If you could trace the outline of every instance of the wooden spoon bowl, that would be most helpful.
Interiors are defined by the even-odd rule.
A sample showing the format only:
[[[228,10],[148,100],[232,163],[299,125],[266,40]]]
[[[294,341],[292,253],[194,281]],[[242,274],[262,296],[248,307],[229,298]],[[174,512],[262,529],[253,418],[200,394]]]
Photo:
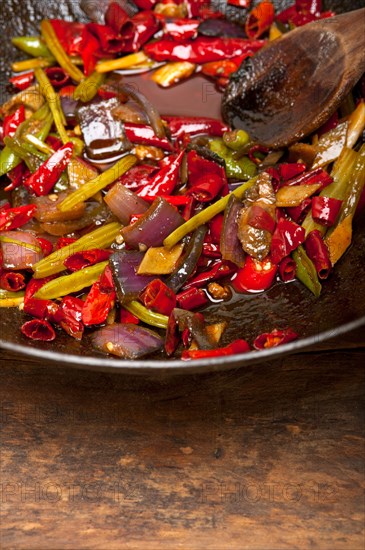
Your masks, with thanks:
[[[296,29],[281,38],[269,43],[252,58],[247,60],[233,76],[223,98],[222,107],[223,118],[233,127],[246,129],[253,140],[274,149],[286,146],[313,132],[327,120],[340,104],[365,71],[365,8],[327,19],[318,21]]]

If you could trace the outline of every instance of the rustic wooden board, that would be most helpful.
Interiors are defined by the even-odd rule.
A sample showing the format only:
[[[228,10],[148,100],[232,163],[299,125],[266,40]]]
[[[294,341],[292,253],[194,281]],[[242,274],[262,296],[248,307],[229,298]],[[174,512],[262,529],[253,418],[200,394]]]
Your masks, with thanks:
[[[227,549],[271,550],[280,549],[363,550],[364,425],[363,408],[364,373],[361,367],[365,358],[361,330],[336,343],[339,349],[315,351],[244,369],[219,373],[156,379],[87,372],[45,365],[7,353],[1,359],[1,547],[16,549],[192,549],[222,550]]]

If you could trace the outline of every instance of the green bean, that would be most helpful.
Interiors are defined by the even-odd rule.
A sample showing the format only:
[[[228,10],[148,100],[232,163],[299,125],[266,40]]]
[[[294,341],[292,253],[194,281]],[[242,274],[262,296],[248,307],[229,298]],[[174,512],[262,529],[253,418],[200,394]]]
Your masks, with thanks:
[[[93,179],[87,182],[78,189],[72,193],[59,205],[59,209],[63,212],[71,209],[80,203],[85,201],[107,186],[115,181],[130,168],[136,163],[137,159],[134,155],[127,155],[121,159],[113,166]]]
[[[73,243],[57,250],[45,258],[33,265],[34,277],[37,278],[41,278],[61,272],[65,269],[64,260],[74,253],[85,250],[96,248],[106,248],[111,245],[119,233],[121,226],[118,222],[113,222],[96,229],[80,238]]]
[[[42,36],[48,48],[56,59],[61,67],[69,74],[71,78],[77,82],[81,82],[84,78],[83,73],[73,64],[60,43],[50,21],[48,20],[43,20],[40,25],[41,29]]]
[[[89,267],[84,268],[69,275],[65,275],[52,280],[41,287],[34,295],[35,298],[42,299],[52,299],[67,295],[71,293],[77,292],[94,284],[109,263],[108,261],[104,261]]]
[[[256,182],[256,177],[244,183],[237,188],[230,194],[223,197],[194,216],[170,234],[163,242],[164,246],[170,248],[176,244],[189,233],[211,220],[216,215],[223,211],[225,209],[231,195],[232,194],[238,198],[242,198],[246,190],[250,188]]]
[[[156,327],[163,328],[167,328],[168,321],[168,317],[164,315],[154,312],[146,308],[140,303],[136,301],[132,301],[127,303],[123,303],[123,307],[138,318],[145,323]]]
[[[52,57],[52,54],[43,41],[40,36],[23,36],[17,37],[11,39],[13,45],[19,49],[33,57]]]
[[[297,268],[296,271],[296,277],[316,296],[314,297],[319,297],[321,290],[321,285],[319,281],[316,269],[313,263],[307,255],[302,245],[300,245],[293,253],[293,258],[296,263]]]
[[[103,83],[105,79],[105,75],[101,73],[95,71],[88,77],[83,80],[77,87],[74,92],[73,96],[75,100],[80,100],[83,102],[87,102],[92,100],[97,93],[99,88]]]
[[[62,110],[59,95],[55,91],[45,72],[41,68],[37,68],[33,71],[39,83],[42,93],[46,99],[52,113],[55,125],[61,139],[64,144],[68,142],[69,138],[65,129],[66,121],[64,114]]]

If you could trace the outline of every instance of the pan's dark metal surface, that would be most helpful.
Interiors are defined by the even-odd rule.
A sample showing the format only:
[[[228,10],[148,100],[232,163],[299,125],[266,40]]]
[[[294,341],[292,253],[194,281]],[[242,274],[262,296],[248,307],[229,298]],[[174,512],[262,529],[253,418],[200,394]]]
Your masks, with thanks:
[[[271,360],[285,354],[298,352],[365,324],[365,222],[358,220],[351,247],[336,267],[329,280],[324,282],[321,297],[317,300],[298,282],[277,285],[264,294],[245,296],[234,296],[230,303],[210,307],[207,312],[208,320],[228,319],[229,323],[225,338],[227,342],[236,338],[244,338],[250,341],[259,333],[289,326],[302,336],[299,340],[277,348],[232,357],[186,362],[174,359],[168,361],[158,354],[149,360],[127,361],[110,358],[93,350],[87,335],[80,344],[61,332],[55,341],[49,344],[30,341],[23,337],[19,329],[25,317],[17,308],[0,310],[0,346],[47,362],[62,363],[85,369],[141,373],[158,372],[172,372],[176,373],[216,371]],[[9,73],[9,63],[19,55],[9,43],[9,36],[37,33],[39,22],[43,17],[60,17],[72,20],[86,20],[78,1],[70,0],[56,2],[28,0],[24,1],[8,0],[2,8],[2,27],[3,36],[0,61],[1,104],[7,97],[6,83]],[[210,83],[198,80],[195,84],[201,104],[193,104],[197,114],[215,109],[219,103]],[[339,11],[363,6],[361,1],[348,3],[342,1]],[[279,5],[288,6],[292,1],[281,1]],[[326,2],[327,7],[331,8],[335,3]]]

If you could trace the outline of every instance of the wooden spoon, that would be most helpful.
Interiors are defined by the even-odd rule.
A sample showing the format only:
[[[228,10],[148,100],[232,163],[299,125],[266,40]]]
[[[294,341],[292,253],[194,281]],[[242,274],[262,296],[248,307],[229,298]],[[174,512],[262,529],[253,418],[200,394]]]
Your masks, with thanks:
[[[232,78],[224,94],[222,105],[223,118],[233,127],[245,129],[254,141],[275,149],[288,145],[311,133],[323,124],[337,108],[365,71],[365,7],[332,18],[320,20],[296,29],[268,44],[252,58],[247,60]]]

